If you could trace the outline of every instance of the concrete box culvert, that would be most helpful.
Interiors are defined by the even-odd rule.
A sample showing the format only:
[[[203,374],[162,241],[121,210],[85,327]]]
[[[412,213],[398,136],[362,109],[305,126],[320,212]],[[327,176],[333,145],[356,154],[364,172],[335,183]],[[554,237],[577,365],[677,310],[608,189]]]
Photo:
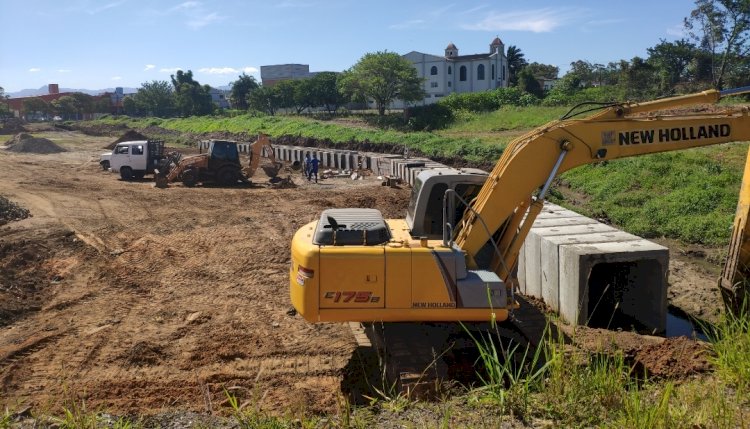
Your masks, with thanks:
[[[602,327],[612,328],[609,321],[616,318],[632,320],[644,328],[655,333],[664,332],[666,328],[667,292],[667,278],[669,255],[666,247],[641,239],[642,240],[614,243],[560,245],[559,250],[560,269],[559,281],[560,315],[569,323],[585,325],[592,320]]]

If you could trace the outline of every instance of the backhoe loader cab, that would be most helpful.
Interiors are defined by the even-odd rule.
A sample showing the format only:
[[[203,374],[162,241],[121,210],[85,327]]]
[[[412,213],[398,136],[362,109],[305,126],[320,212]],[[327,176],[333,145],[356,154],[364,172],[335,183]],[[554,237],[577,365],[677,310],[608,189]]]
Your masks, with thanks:
[[[476,196],[487,177],[488,173],[480,169],[470,168],[457,169],[449,168],[440,168],[421,171],[418,175],[413,186],[406,216],[406,222],[413,237],[427,237],[431,239],[438,239],[442,237],[443,229],[443,201],[446,190],[451,189],[465,202],[469,202]],[[449,216],[448,222],[454,227],[457,220],[461,219],[465,206],[460,200],[456,199],[454,209]]]

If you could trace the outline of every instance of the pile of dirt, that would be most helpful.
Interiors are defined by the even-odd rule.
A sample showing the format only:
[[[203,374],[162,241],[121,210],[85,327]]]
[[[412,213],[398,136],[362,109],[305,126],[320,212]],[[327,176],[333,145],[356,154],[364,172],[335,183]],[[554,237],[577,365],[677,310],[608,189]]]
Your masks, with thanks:
[[[0,134],[8,135],[15,134],[28,131],[23,125],[23,121],[19,119],[15,118],[10,118],[5,120],[3,124],[0,128]]]
[[[134,130],[129,130],[124,134],[113,142],[104,147],[104,149],[113,149],[117,144],[121,142],[141,140],[146,140],[149,138]]]
[[[4,225],[12,221],[16,221],[21,220],[27,218],[31,216],[30,212],[26,209],[10,201],[4,197],[0,195],[0,226]]]
[[[25,133],[19,133],[6,142],[6,149],[14,152],[29,153],[44,154],[66,152],[67,150],[59,146],[50,140],[45,138],[36,138],[29,134]]]
[[[650,344],[644,345],[632,351],[634,362],[646,369],[648,377],[657,378],[678,379],[711,370],[710,357],[710,351],[706,343],[685,337],[668,338],[658,344]]]

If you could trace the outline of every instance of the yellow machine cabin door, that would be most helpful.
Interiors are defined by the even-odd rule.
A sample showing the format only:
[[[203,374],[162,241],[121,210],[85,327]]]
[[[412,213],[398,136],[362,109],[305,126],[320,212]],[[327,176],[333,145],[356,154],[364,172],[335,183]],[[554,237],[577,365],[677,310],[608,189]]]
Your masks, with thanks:
[[[358,308],[383,308],[385,303],[384,288],[385,277],[384,250],[383,246],[320,246],[320,293],[319,300],[321,309]],[[360,247],[354,252],[352,247]]]

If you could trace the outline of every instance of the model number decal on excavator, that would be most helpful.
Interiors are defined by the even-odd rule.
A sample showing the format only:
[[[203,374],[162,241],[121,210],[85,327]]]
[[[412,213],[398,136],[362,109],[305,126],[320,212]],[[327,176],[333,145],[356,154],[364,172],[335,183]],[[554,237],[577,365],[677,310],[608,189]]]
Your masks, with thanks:
[[[351,302],[360,303],[376,303],[380,301],[380,297],[372,295],[372,292],[368,291],[339,291],[335,292],[327,292],[324,296],[325,299],[331,299],[335,304],[340,302],[347,303]]]
[[[631,131],[623,132],[618,132],[618,141],[620,146],[655,143],[663,143],[728,137],[731,133],[731,128],[729,124],[717,124],[715,125],[704,125],[692,127],[681,127]],[[603,145],[613,144],[613,132],[602,132]]]

